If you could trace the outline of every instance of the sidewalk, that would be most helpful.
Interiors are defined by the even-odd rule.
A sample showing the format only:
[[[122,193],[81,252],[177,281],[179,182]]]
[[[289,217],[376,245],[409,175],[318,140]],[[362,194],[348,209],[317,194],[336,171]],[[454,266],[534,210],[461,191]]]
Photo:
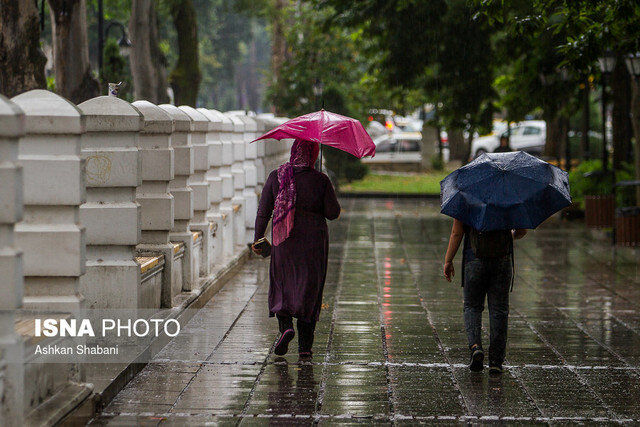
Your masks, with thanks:
[[[506,371],[500,379],[468,372],[458,268],[454,285],[441,280],[441,263],[451,222],[437,213],[437,206],[429,201],[345,199],[341,219],[331,225],[330,268],[325,289],[323,314],[317,328],[313,363],[298,363],[295,341],[290,346],[291,353],[282,359],[273,355],[272,346],[277,333],[276,320],[267,318],[267,262],[253,259],[189,323],[111,403],[94,423],[128,425],[137,421],[146,425],[218,422],[239,423],[349,423],[374,420],[383,423],[504,421],[539,422],[640,421],[640,281],[637,253],[619,250],[614,259],[609,245],[588,239],[584,228],[572,225],[560,230],[550,223],[518,243],[516,250],[517,277],[513,292]]]

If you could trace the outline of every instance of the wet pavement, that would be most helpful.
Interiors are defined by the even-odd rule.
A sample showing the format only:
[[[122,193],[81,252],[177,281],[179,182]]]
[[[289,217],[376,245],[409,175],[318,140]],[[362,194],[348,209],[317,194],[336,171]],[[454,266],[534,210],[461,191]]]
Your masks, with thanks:
[[[268,318],[266,264],[260,260],[250,260],[239,275],[226,285],[111,403],[94,423],[111,425],[204,424],[351,424],[360,422],[386,424],[494,422],[545,423],[640,422],[640,255],[630,250],[613,251],[608,242],[594,238],[580,225],[550,222],[516,243],[516,279],[511,299],[511,314],[505,373],[498,377],[470,372],[463,324],[458,255],[454,284],[441,279],[441,267],[451,222],[438,214],[436,203],[407,200],[359,200],[343,200],[343,215],[331,225],[330,265],[325,289],[323,311],[317,329],[312,362],[299,362],[294,339],[285,358],[272,354],[277,331],[277,320]],[[484,315],[486,348],[488,315]]]

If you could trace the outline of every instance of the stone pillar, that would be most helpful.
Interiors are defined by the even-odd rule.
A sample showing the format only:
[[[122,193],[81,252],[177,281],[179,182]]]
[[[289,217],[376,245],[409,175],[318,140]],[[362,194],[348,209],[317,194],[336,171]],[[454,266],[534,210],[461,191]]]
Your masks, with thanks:
[[[290,149],[291,144],[289,144],[285,141],[270,140],[261,140],[263,155],[262,157],[265,170],[265,180],[273,170],[277,168],[282,163],[288,161],[288,156],[284,156],[283,153]],[[265,128],[264,133],[283,123],[285,121],[274,118],[272,115],[265,115],[256,116],[256,120],[262,122]]]
[[[146,307],[171,307],[173,297],[182,291],[181,281],[176,281],[173,272],[173,262],[174,246],[170,241],[169,235],[174,225],[174,199],[169,189],[169,184],[174,178],[174,152],[171,146],[171,135],[173,131],[173,120],[163,109],[147,101],[137,101],[132,104],[142,113],[144,121],[143,129],[139,136],[139,152],[141,157],[142,171],[142,182],[136,193],[137,200],[140,205],[141,215],[141,238],[137,248],[138,253],[143,255],[148,254],[160,253],[165,259],[161,289],[143,289],[146,298],[153,302]]]
[[[175,242],[182,242],[185,250],[183,268],[183,290],[191,290],[197,288],[200,272],[199,252],[201,249],[198,244],[199,235],[195,237],[190,228],[191,223],[194,217],[194,194],[188,182],[194,172],[194,152],[190,137],[191,124],[192,120],[186,113],[174,105],[164,104],[158,105],[174,120],[174,130],[171,140],[171,144],[174,150],[174,178],[169,185],[170,191],[174,198],[174,225],[170,234],[170,241]]]
[[[213,269],[215,265],[221,266],[223,259],[223,241],[224,229],[228,221],[228,215],[221,212],[221,204],[223,200],[223,179],[221,176],[223,146],[221,138],[221,133],[224,126],[223,117],[219,112],[209,110],[202,107],[197,110],[207,117],[209,121],[209,129],[207,133],[207,139],[209,162],[209,170],[206,175],[207,180],[209,184],[210,208],[207,214],[207,218],[212,222],[216,224],[216,232],[214,236],[213,247],[213,262],[211,268]]]
[[[84,130],[84,119],[77,107],[62,97],[45,90],[33,90],[17,96],[11,100],[25,112],[25,135],[19,141],[19,161],[23,169],[24,213],[23,220],[15,226],[16,244],[23,251],[24,285],[23,306],[28,309],[64,311],[70,311],[82,308],[83,298],[79,291],[80,276],[84,274],[86,259],[85,231],[79,221],[79,207],[85,200],[85,183],[80,141],[80,137]]]
[[[140,210],[136,198],[136,189],[141,183],[141,165],[138,153],[138,137],[143,124],[142,116],[138,110],[126,101],[110,96],[101,96],[77,105],[85,117],[86,132],[81,139],[82,156],[85,163],[86,189],[86,202],[80,208],[80,220],[86,231],[87,254],[86,273],[80,280],[81,291],[85,299],[85,307],[93,309],[115,309],[138,308],[140,301],[140,267],[135,261],[135,250],[140,238]]]
[[[245,243],[249,243],[253,241],[255,226],[255,219],[258,205],[257,178],[257,172],[256,163],[258,151],[256,143],[249,143],[256,138],[257,128],[257,123],[253,118],[242,114],[237,114],[236,117],[240,119],[244,125],[243,137],[245,157],[243,163],[243,167],[245,171],[245,187],[243,191],[243,197],[245,200],[245,213],[244,217],[245,223]]]
[[[209,195],[209,184],[206,178],[206,174],[209,169],[208,149],[206,137],[209,126],[209,120],[201,113],[192,107],[186,106],[178,107],[191,118],[191,123],[190,137],[194,153],[194,172],[189,181],[189,184],[193,190],[194,198],[194,217],[190,225],[191,231],[199,231],[202,235],[202,257],[200,261],[200,275],[205,277],[210,274],[213,255],[212,249],[213,244],[214,226],[207,218],[207,212],[210,206]]]
[[[256,163],[257,183],[256,190],[259,196],[260,195],[264,186],[266,179],[267,175],[265,167],[265,146],[262,140],[251,144],[256,146],[256,150],[257,154]],[[256,134],[256,138],[260,136],[265,133],[267,128],[264,121],[258,117],[254,117],[254,121],[256,122],[257,129]]]
[[[234,188],[234,178],[231,173],[231,169],[234,160],[233,153],[233,133],[234,127],[232,121],[224,114],[216,110],[210,109],[210,113],[215,115],[220,118],[222,122],[220,136],[222,147],[222,161],[219,170],[220,176],[222,180],[222,200],[220,204],[220,212],[224,219],[224,223],[222,233],[222,248],[223,258],[229,258],[233,256],[235,245],[235,233],[234,220],[235,218],[233,206]]]
[[[234,128],[233,135],[233,162],[231,170],[234,180],[234,196],[232,200],[234,211],[234,239],[237,246],[246,243],[246,236],[245,213],[247,209],[244,191],[246,184],[246,172],[244,168],[245,153],[244,130],[244,123],[236,115],[226,114],[233,123]]]
[[[23,193],[22,170],[18,163],[18,139],[24,135],[24,114],[17,106],[0,94],[0,272],[0,342],[0,418],[8,425],[23,425],[23,404],[24,374],[23,363],[15,363],[24,359],[22,340],[15,331],[16,310],[22,306],[23,288],[22,253],[17,247],[14,238],[14,225],[23,218]]]

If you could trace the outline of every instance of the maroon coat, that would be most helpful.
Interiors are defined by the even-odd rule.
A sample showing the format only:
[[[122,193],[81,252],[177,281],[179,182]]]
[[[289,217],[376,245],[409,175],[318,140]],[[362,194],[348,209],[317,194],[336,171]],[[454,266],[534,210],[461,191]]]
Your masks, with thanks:
[[[278,246],[272,246],[270,270],[269,307],[270,316],[277,314],[292,316],[307,322],[318,320],[322,302],[322,295],[326,275],[328,258],[328,231],[326,219],[333,220],[340,215],[340,206],[337,200],[334,189],[328,177],[312,168],[296,168],[294,174],[297,194],[296,199],[294,225],[287,239]],[[258,209],[255,226],[255,241],[263,237],[272,214],[279,187],[276,169],[269,176],[263,189]]]

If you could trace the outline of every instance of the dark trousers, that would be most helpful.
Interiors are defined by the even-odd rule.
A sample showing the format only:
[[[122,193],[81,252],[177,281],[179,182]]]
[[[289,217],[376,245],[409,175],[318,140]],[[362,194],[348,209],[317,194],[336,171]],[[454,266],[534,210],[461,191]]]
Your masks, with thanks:
[[[316,322],[306,322],[299,319],[297,320],[298,346],[298,352],[311,352],[314,339],[314,334]],[[285,316],[278,314],[276,316],[279,323],[279,329],[281,333],[289,329],[293,329],[293,320],[291,316]]]
[[[490,332],[489,365],[500,365],[504,362],[507,336],[509,305],[509,295],[513,272],[511,256],[495,259],[474,259],[466,263],[464,267],[464,318],[469,347],[476,344],[482,348],[481,337],[482,318],[485,296],[487,300],[490,318]]]

